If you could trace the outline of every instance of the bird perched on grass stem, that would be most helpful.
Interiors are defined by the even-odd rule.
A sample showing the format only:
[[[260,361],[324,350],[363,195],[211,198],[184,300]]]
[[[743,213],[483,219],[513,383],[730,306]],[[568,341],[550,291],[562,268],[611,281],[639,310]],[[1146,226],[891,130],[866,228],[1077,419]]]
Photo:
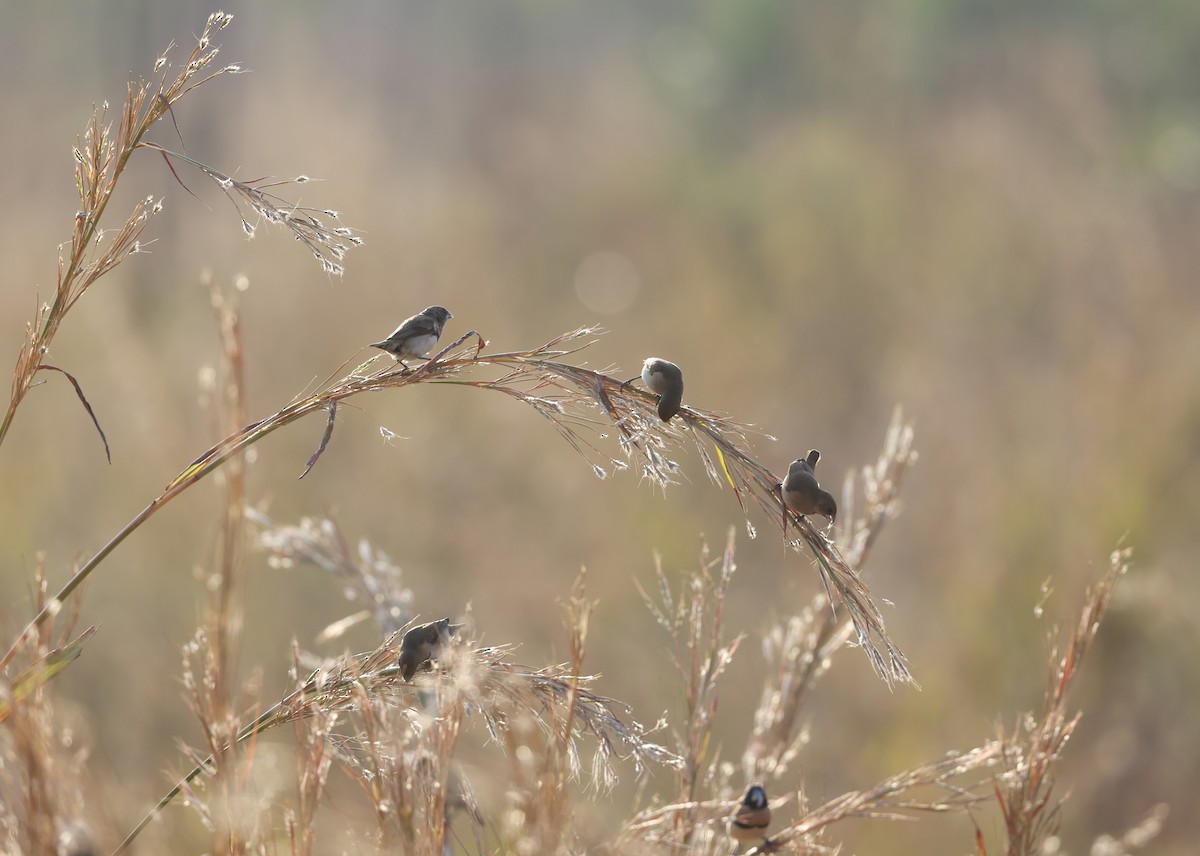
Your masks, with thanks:
[[[448,617],[414,627],[408,630],[402,638],[399,661],[402,677],[409,682],[418,670],[432,671],[432,659],[439,655],[452,636],[457,634],[463,625],[451,625]]]
[[[680,411],[683,392],[683,378],[681,369],[674,362],[651,356],[644,361],[641,377],[647,388],[659,396],[657,411],[662,421],[667,422]],[[633,378],[623,383],[623,387],[637,378]]]
[[[782,498],[786,507],[801,515],[810,515],[817,514],[827,517],[831,525],[835,521],[837,510],[836,502],[831,494],[821,488],[815,474],[815,467],[820,457],[820,451],[811,450],[805,459],[798,459],[790,465],[787,476],[781,486]]]
[[[730,837],[734,839],[739,851],[742,844],[759,844],[767,839],[766,831],[770,823],[771,814],[766,793],[761,785],[753,784],[747,790],[737,810],[728,820],[727,827]]]
[[[390,336],[384,340],[370,345],[390,353],[406,368],[405,357],[423,359],[439,340],[446,321],[453,317],[449,311],[440,306],[432,306],[402,322]]]

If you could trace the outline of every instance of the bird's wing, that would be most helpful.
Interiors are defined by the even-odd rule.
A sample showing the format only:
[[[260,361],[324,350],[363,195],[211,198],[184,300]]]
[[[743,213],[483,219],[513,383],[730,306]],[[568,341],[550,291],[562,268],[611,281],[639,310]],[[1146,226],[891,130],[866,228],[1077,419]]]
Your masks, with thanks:
[[[811,477],[815,481],[815,472],[813,467],[806,459],[801,459],[794,462],[789,469],[789,477],[794,473],[800,474],[804,477]]]
[[[418,314],[405,320],[388,338],[393,339],[401,337],[428,335],[439,335],[440,332],[436,321],[428,315]]]

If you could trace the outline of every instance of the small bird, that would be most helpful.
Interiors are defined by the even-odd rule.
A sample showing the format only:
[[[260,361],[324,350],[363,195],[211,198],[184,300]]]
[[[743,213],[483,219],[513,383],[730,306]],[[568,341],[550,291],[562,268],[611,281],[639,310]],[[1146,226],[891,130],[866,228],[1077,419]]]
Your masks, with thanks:
[[[440,306],[432,306],[402,322],[388,338],[370,345],[390,353],[403,365],[407,368],[404,357],[423,359],[439,340],[446,321],[453,317],[449,311]]]
[[[647,388],[659,396],[658,413],[663,422],[667,422],[680,411],[684,386],[682,372],[677,364],[657,357],[649,357],[644,362],[641,377]],[[637,378],[633,378],[621,385],[626,385]]]
[[[783,501],[786,507],[801,515],[810,515],[817,514],[827,517],[831,524],[835,521],[837,510],[836,502],[831,494],[821,488],[815,474],[815,467],[820,457],[820,451],[811,450],[805,459],[798,459],[790,465],[787,476],[781,486]]]
[[[410,681],[418,670],[432,671],[431,660],[440,654],[445,645],[460,631],[463,625],[451,625],[448,617],[414,627],[408,630],[402,638],[399,663],[404,681]]]
[[[757,844],[767,840],[766,831],[771,821],[771,814],[766,793],[761,785],[753,784],[747,790],[737,810],[728,820],[727,825],[728,833],[735,841],[739,850],[742,844]]]

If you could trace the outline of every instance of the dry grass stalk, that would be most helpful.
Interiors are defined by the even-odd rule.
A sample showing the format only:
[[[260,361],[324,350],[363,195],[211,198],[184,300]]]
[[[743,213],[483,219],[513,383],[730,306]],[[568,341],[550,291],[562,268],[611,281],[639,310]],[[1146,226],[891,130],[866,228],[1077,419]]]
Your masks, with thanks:
[[[530,351],[483,355],[483,340],[463,347],[475,334],[464,336],[417,369],[403,370],[389,363],[379,370],[371,360],[263,421],[238,429],[199,458],[119,537],[123,537],[162,504],[282,425],[356,394],[397,388],[420,382],[450,383],[500,391],[529,405],[546,418],[603,475],[608,474],[596,461],[605,426],[616,427],[626,461],[607,459],[617,469],[640,464],[643,475],[664,486],[673,481],[679,468],[664,453],[678,438],[676,425],[664,426],[654,410],[653,397],[601,374],[557,360],[579,348],[563,349],[592,331],[578,330]],[[707,755],[715,702],[715,684],[737,645],[720,645],[719,609],[733,569],[731,541],[725,552],[716,604],[714,635],[703,614],[706,595],[699,587],[677,614],[668,597],[667,606],[677,630],[689,625],[685,635],[679,637],[681,666],[686,650],[689,721],[683,745],[681,793],[695,795],[703,779],[712,777],[711,760]],[[498,659],[475,686],[485,688],[492,699],[509,698],[517,710],[529,704],[517,687],[558,700],[597,737],[598,757],[592,771],[599,784],[610,784],[614,775],[610,762],[623,748],[635,747],[632,756],[639,766],[645,758],[669,763],[675,760],[666,750],[644,742],[638,728],[624,725],[612,701],[588,693],[577,679],[566,682],[550,674],[515,669]],[[712,440],[724,472],[742,472],[754,462],[738,449],[745,441],[744,428],[715,415],[685,408],[684,419],[701,419],[706,427],[693,437],[715,478],[715,467],[699,436]],[[239,731],[238,742],[268,727],[298,718],[293,707],[297,699],[312,696],[316,683]],[[345,574],[347,552],[343,538],[337,550],[313,549],[316,539],[293,539],[290,547]],[[508,731],[512,721],[492,705],[475,704],[496,739]],[[308,708],[310,712],[343,709],[349,702],[330,699],[327,690],[339,681],[321,682],[321,704]],[[740,501],[749,489],[771,479],[740,480],[729,477]],[[572,741],[566,754],[572,774],[578,776],[580,765]],[[484,380],[467,379],[467,371],[498,370],[499,376]],[[349,571],[362,581],[364,595],[378,596],[360,569]],[[163,803],[185,788],[204,766],[200,764]],[[686,817],[675,825],[686,838],[695,827]],[[115,540],[89,563],[92,568],[119,540]],[[792,520],[791,525],[810,528],[805,520]],[[740,470],[725,463],[732,459],[740,461]],[[774,496],[764,489],[755,496]],[[76,581],[90,568],[85,564]]]
[[[475,671],[476,712],[495,741],[499,739],[511,720],[511,711],[537,710],[540,714],[532,720],[548,737],[557,739],[564,721],[571,725],[571,738],[564,749],[571,778],[584,778],[584,770],[579,750],[579,735],[590,735],[594,753],[586,781],[595,789],[607,789],[617,782],[614,762],[621,760],[630,762],[639,776],[650,764],[676,767],[682,762],[669,749],[645,739],[657,728],[648,729],[631,718],[631,709],[622,702],[593,693],[587,686],[595,682],[595,677],[575,675],[562,666],[534,669],[505,662],[502,656],[507,649],[477,649],[478,656],[489,650],[496,653],[485,669]],[[570,719],[565,718],[568,706],[571,711]]]
[[[212,836],[214,854],[233,854],[249,852],[262,842],[271,794],[254,794],[250,784],[254,759],[253,740],[242,746],[238,740],[238,721],[230,709],[232,699],[225,696],[233,676],[216,639],[221,636],[212,626],[199,629],[194,638],[184,649],[182,676],[186,700],[201,729],[204,749],[199,751],[183,746],[185,756],[204,771],[213,785],[203,795],[190,786],[190,779],[181,786],[187,806],[195,810]]]
[[[178,71],[173,70],[169,61],[170,47],[155,64],[153,78],[130,82],[113,137],[107,102],[94,111],[83,136],[74,149],[76,181],[80,207],[75,217],[68,249],[60,251],[56,291],[48,305],[38,297],[33,319],[27,324],[26,337],[14,368],[11,399],[0,427],[0,444],[6,435],[16,411],[45,360],[63,318],[96,281],[143,248],[141,238],[150,218],[163,207],[150,196],[137,203],[120,228],[108,234],[101,227],[102,217],[130,158],[151,128],[169,113],[175,103],[199,86],[220,75],[240,71],[236,65],[213,68],[218,49],[211,46],[211,37],[229,24],[233,17],[220,12],[211,15],[186,61]]]
[[[241,623],[236,594],[244,543],[246,462],[241,454],[233,457],[219,475],[223,509],[213,567],[204,581],[209,600],[203,625],[184,652],[183,682],[188,703],[200,726],[204,743],[204,752],[187,751],[193,759],[207,756],[205,767],[213,784],[208,801],[189,791],[188,803],[198,811],[213,835],[213,853],[242,853],[251,848],[259,837],[255,796],[246,789],[254,752],[241,752],[236,742],[238,726],[236,710],[245,705],[239,702],[237,658]],[[210,292],[222,345],[219,371],[202,376],[202,400],[218,436],[231,432],[246,421],[243,342],[236,300],[210,284]]]
[[[1087,591],[1083,609],[1065,650],[1060,656],[1057,642],[1052,638],[1048,666],[1047,684],[1041,716],[1024,715],[1010,734],[1002,733],[1000,739],[1005,749],[1003,774],[997,777],[994,792],[1004,820],[1008,856],[1033,856],[1044,853],[1045,842],[1056,835],[1065,796],[1054,798],[1057,763],[1079,720],[1081,713],[1067,714],[1067,695],[1108,607],[1118,581],[1127,572],[1130,550],[1120,549],[1111,553],[1109,570],[1104,577]],[[980,854],[986,853],[981,833],[977,838]]]
[[[455,836],[451,823],[461,814],[469,820],[481,854],[483,822],[469,785],[453,758],[470,707],[461,696],[462,683],[452,674],[462,661],[454,650],[443,653],[443,669],[431,687],[421,693],[422,701],[414,707],[397,704],[395,699],[372,695],[362,688],[358,705],[345,716],[350,735],[329,734],[327,741],[339,763],[361,783],[376,818],[375,845],[381,853],[399,852],[442,856]]]
[[[801,811],[798,821],[771,834],[770,841],[747,854],[780,852],[799,853],[833,852],[821,839],[831,825],[850,818],[907,819],[916,813],[964,811],[994,794],[1000,805],[1009,841],[1008,854],[1043,854],[1056,829],[1062,801],[1052,801],[1054,767],[1079,717],[1066,717],[1065,696],[1106,609],[1117,580],[1124,573],[1127,554],[1121,550],[1113,555],[1112,566],[1104,579],[1089,591],[1082,615],[1066,652],[1060,657],[1052,651],[1046,703],[1041,718],[1026,717],[1015,733],[962,754],[952,754],[941,760],[892,776],[866,791],[850,791],[809,810],[803,792],[797,795]],[[638,845],[712,853],[720,836],[712,831],[732,806],[729,798],[716,800],[691,800],[645,811],[627,822],[612,852],[633,852]],[[785,709],[778,687],[769,687],[766,697],[774,700],[759,711],[759,718],[773,727],[790,720],[786,717],[763,715]],[[747,757],[756,762],[764,757],[761,746],[785,747],[794,754],[797,744],[766,740],[770,728],[758,730]],[[1157,830],[1152,818],[1145,834],[1134,834],[1135,842],[1147,841]],[[778,775],[785,762],[750,767]],[[820,650],[811,633],[805,650]],[[980,833],[977,844],[981,853],[986,853]],[[811,676],[812,668],[804,668],[799,676]],[[793,757],[784,752],[783,762]]]
[[[37,643],[31,651],[35,662],[10,685],[0,681],[0,703],[5,711],[4,728],[0,729],[0,853],[57,853],[64,846],[90,847],[91,835],[84,800],[85,766],[90,748],[59,718],[44,685],[50,676],[73,660],[95,628],[90,628],[72,642],[78,617],[79,600],[74,610],[44,624],[38,631]],[[41,606],[48,596],[42,560],[39,555],[35,579],[35,599]],[[73,656],[56,658],[56,652],[73,652]]]
[[[720,559],[710,558],[706,544],[702,548],[699,568],[685,579],[682,593],[676,598],[658,559],[656,565],[659,603],[642,591],[643,599],[661,627],[670,634],[673,646],[672,661],[683,687],[685,708],[682,727],[672,726],[673,739],[682,762],[677,771],[677,804],[697,808],[685,809],[673,816],[674,827],[672,837],[683,847],[690,846],[696,829],[699,795],[711,789],[718,759],[712,743],[717,708],[719,684],[743,637],[739,635],[729,642],[724,641],[723,619],[725,599],[736,567],[734,531],[731,527]]]
[[[802,715],[805,703],[819,678],[828,671],[833,656],[852,638],[855,628],[845,613],[838,614],[826,608],[825,600],[819,594],[804,611],[768,628],[763,638],[763,650],[770,674],[755,715],[753,733],[742,760],[746,781],[780,780],[807,740]],[[840,504],[845,525],[842,549],[853,566],[861,570],[866,564],[873,546],[886,525],[900,513],[900,487],[918,457],[913,448],[913,429],[897,408],[887,431],[884,446],[876,463],[860,470],[858,494],[862,502],[855,503],[855,482],[848,480]],[[860,503],[861,513],[854,513]]]
[[[689,582],[690,597],[673,598],[660,568],[658,574],[662,605],[650,604],[654,615],[675,641],[674,662],[685,688],[687,732],[674,731],[681,759],[679,798],[674,804],[644,810],[627,821],[609,849],[609,853],[652,852],[727,853],[730,843],[724,832],[724,820],[736,806],[729,770],[723,770],[711,745],[712,721],[717,705],[718,680],[730,661],[737,643],[724,644],[720,618],[734,567],[732,531],[714,581],[711,572],[715,563],[705,561]],[[980,793],[991,781],[983,771],[996,764],[999,742],[895,775],[867,791],[852,791],[809,811],[800,793],[801,819],[771,835],[770,842],[748,852],[829,853],[837,850],[820,840],[826,827],[847,818],[900,818],[918,812],[962,810],[984,798]],[[816,604],[805,623],[812,631],[791,641],[794,658],[770,676],[746,758],[750,773],[769,772],[777,779],[799,748],[798,727],[800,703],[827,664],[823,663],[848,638],[853,626],[847,619],[818,622],[812,611],[828,612]],[[913,460],[910,431],[897,414],[880,462],[870,472],[865,525],[852,530],[865,533],[859,555],[863,558],[876,533],[894,515],[900,481]],[[931,788],[941,792],[933,797],[922,795]]]
[[[497,389],[522,400],[552,422],[563,438],[592,463],[598,476],[633,466],[647,479],[663,488],[677,480],[679,465],[668,456],[670,449],[690,438],[713,482],[729,485],[744,513],[750,501],[787,533],[795,531],[799,537],[788,542],[797,550],[807,549],[812,553],[832,604],[841,603],[851,618],[858,640],[878,674],[889,683],[913,680],[904,656],[886,633],[882,616],[853,566],[843,558],[836,545],[805,519],[786,512],[778,492],[779,479],[748,453],[750,428],[713,412],[683,406],[677,419],[665,424],[657,417],[656,396],[635,386],[625,386],[609,375],[561,362],[559,358],[580,349],[558,350],[559,346],[595,332],[585,328],[569,333],[535,351],[485,356],[476,353],[476,363],[510,367],[508,373],[485,387]],[[614,427],[622,454],[620,458],[604,453],[597,445]],[[753,538],[756,530],[748,520],[748,528]]]
[[[218,486],[221,491],[223,513],[217,539],[215,565],[205,581],[209,599],[206,621],[206,629],[216,662],[215,667],[212,706],[221,719],[232,717],[231,704],[234,692],[236,644],[241,621],[236,611],[235,596],[244,544],[246,460],[243,455],[231,458],[218,477]],[[244,348],[236,298],[226,295],[210,283],[210,293],[221,342],[221,358],[218,372],[202,375],[201,390],[202,407],[208,411],[215,435],[221,436],[235,430],[246,421]]]
[[[412,622],[413,592],[404,585],[402,570],[365,539],[361,539],[355,553],[337,522],[329,518],[317,520],[305,518],[295,525],[276,524],[262,511],[247,509],[247,518],[259,528],[256,539],[258,547],[269,555],[269,562],[273,567],[289,568],[308,563],[341,580],[349,598],[367,608],[326,628],[321,637],[321,642],[334,638],[363,619],[372,617],[384,635],[390,635]]]
[[[243,743],[271,728],[344,711],[363,717],[358,736],[338,739],[339,757],[368,757],[386,730],[403,719],[418,723],[424,715],[418,693],[429,688],[439,700],[437,718],[472,715],[480,720],[494,741],[502,744],[513,721],[534,711],[533,722],[553,740],[559,739],[563,722],[572,723],[566,749],[571,777],[581,776],[579,741],[585,735],[591,736],[595,754],[591,769],[593,786],[604,786],[615,781],[614,760],[630,760],[639,771],[649,764],[674,764],[678,761],[668,750],[645,739],[646,729],[628,718],[628,709],[618,702],[593,693],[586,687],[594,678],[575,675],[562,668],[533,670],[507,660],[512,646],[472,648],[460,641],[443,654],[441,668],[429,677],[420,677],[411,684],[403,680],[398,662],[402,633],[393,634],[373,652],[342,658],[312,672],[278,703],[238,729],[234,743]],[[159,811],[210,767],[211,757],[200,762],[156,805],[116,851],[122,853]],[[457,732],[430,732],[428,726],[423,733],[436,733],[450,746]]]
[[[555,353],[552,348],[595,331],[580,329],[544,346],[545,351],[478,357],[478,361],[513,367],[497,388],[523,399],[553,423],[561,435],[592,463],[599,477],[632,465],[647,479],[663,488],[677,480],[679,465],[668,456],[670,449],[690,439],[713,482],[729,485],[744,514],[749,503],[757,506],[770,520],[779,522],[791,546],[799,552],[806,548],[813,556],[832,606],[839,603],[846,609],[862,647],[876,672],[887,682],[914,682],[903,654],[887,634],[881,614],[852,564],[845,560],[836,545],[806,519],[786,511],[779,493],[780,480],[748,452],[750,429],[722,415],[692,407],[682,407],[677,419],[664,424],[656,413],[657,396],[636,386],[625,386],[611,376],[561,362],[557,358],[578,348]],[[595,441],[604,439],[611,428],[616,428],[622,459],[601,452]],[[515,391],[520,383],[533,384],[525,394]],[[756,533],[753,523],[746,521],[752,538]],[[548,389],[554,394],[533,394]]]
[[[999,740],[962,754],[952,753],[945,758],[892,776],[866,790],[848,792],[808,810],[803,793],[796,794],[801,810],[798,821],[770,832],[769,841],[745,851],[745,856],[768,853],[821,854],[837,853],[839,846],[821,841],[830,826],[849,819],[909,820],[917,814],[962,811],[988,798],[986,792],[1002,750]],[[649,844],[661,850],[727,854],[730,844],[723,831],[724,821],[736,804],[732,796],[721,799],[677,803],[643,812],[627,823],[617,846],[612,852],[624,853]],[[694,825],[686,841],[679,834],[679,818],[690,818]],[[771,802],[775,816],[785,800]]]
[[[363,687],[357,688],[358,697],[347,719],[353,736],[335,739],[343,765],[357,775],[373,808],[377,826],[376,844],[380,852],[402,852],[422,856],[442,856],[448,831],[447,792],[455,746],[460,735],[465,712],[458,695],[457,681],[438,682],[429,709],[412,708],[370,693]]]
[[[561,362],[559,358],[579,349],[575,343],[592,332],[582,328],[529,351],[484,355],[478,334],[467,334],[418,368],[408,371],[387,362],[381,370],[370,360],[337,381],[331,381],[264,420],[234,431],[196,460],[96,555],[82,566],[53,601],[60,604],[119,543],[167,502],[278,428],[357,394],[402,388],[410,384],[427,382],[455,384],[499,391],[524,402],[546,418],[604,476],[608,472],[596,462],[605,425],[618,431],[620,446],[627,460],[606,459],[617,469],[639,464],[643,475],[663,486],[674,481],[679,467],[664,454],[670,445],[679,441],[682,429],[657,419],[653,396],[602,374]],[[778,501],[765,485],[773,478],[742,450],[746,429],[720,416],[684,407],[681,423],[695,430],[692,437],[715,479],[717,473],[701,437],[708,438],[740,502],[748,492],[763,503]],[[711,719],[700,712],[716,702],[711,686],[733,651],[715,651],[704,675],[695,670],[689,703],[700,718],[690,724],[684,792],[695,792],[704,760],[702,735],[711,729]],[[597,730],[601,754],[615,755],[620,740],[639,742],[638,736],[625,733],[618,717],[612,715],[613,731]],[[575,694],[577,704],[588,697],[542,675],[528,672],[527,679],[539,690]],[[837,556],[833,545],[802,519],[788,522],[815,538],[817,556]],[[500,375],[486,380],[466,379],[465,372],[489,370]],[[698,657],[703,630],[693,626],[692,656]],[[605,699],[593,712],[602,720],[612,712]],[[30,626],[37,627],[51,611],[48,603]],[[501,695],[511,691],[512,681],[501,681],[495,687]],[[601,762],[595,769],[611,772],[610,765]],[[852,619],[864,613],[851,610]]]
[[[342,223],[340,212],[330,209],[318,209],[297,205],[271,191],[276,187],[307,184],[314,179],[304,175],[283,179],[272,177],[243,181],[226,174],[183,153],[176,152],[152,143],[141,143],[145,147],[160,152],[175,174],[172,159],[182,161],[194,167],[216,184],[238,213],[244,235],[249,239],[256,237],[258,224],[263,222],[286,229],[294,238],[308,249],[327,274],[340,277],[345,273],[344,260],[350,249],[362,245],[363,239]],[[333,223],[326,223],[321,217],[329,218]]]
[[[590,462],[601,478],[609,473],[600,460],[618,470],[639,466],[643,476],[664,487],[675,480],[680,467],[664,453],[688,434],[705,461],[710,476],[719,480],[713,453],[743,509],[745,496],[752,496],[773,520],[782,520],[783,507],[774,486],[779,481],[744,450],[748,428],[716,414],[684,406],[678,419],[668,424],[657,418],[654,396],[608,375],[559,361],[590,343],[578,343],[595,331],[582,327],[529,351],[483,354],[484,340],[475,332],[467,333],[415,369],[405,369],[387,358],[373,357],[341,378],[328,380],[313,393],[299,398],[263,420],[248,424],[203,453],[70,578],[54,598],[61,603],[127,537],[168,502],[274,431],[313,413],[327,413],[329,422],[321,448],[327,444],[337,404],[356,395],[394,390],[421,383],[441,383],[498,391],[525,403],[549,421],[566,441]],[[823,581],[847,609],[860,640],[878,673],[891,685],[895,680],[912,680],[902,655],[886,635],[879,612],[857,574],[843,559],[834,544],[802,518],[791,517],[787,523],[802,535],[793,546],[807,545],[817,558]],[[606,455],[598,447],[612,429],[617,432],[622,458]],[[467,372],[494,376],[483,379],[467,379]],[[40,612],[28,626],[33,628],[46,618]],[[0,665],[5,664],[20,644],[19,638]]]
[[[339,717],[339,712],[316,710],[307,720],[295,722],[297,789],[296,809],[284,808],[284,821],[292,856],[312,856],[316,851],[316,819],[324,796],[329,774],[334,758],[332,735]],[[298,673],[300,658],[299,650],[293,649],[294,668]]]
[[[183,65],[176,70],[170,58],[173,43],[155,63],[151,78],[130,82],[114,136],[107,103],[94,111],[85,133],[74,149],[80,208],[75,215],[69,249],[60,250],[56,291],[49,304],[37,299],[33,319],[27,324],[26,335],[14,368],[10,401],[0,425],[0,445],[4,441],[15,414],[39,371],[57,371],[68,378],[108,448],[106,438],[78,381],[67,370],[45,363],[52,342],[66,314],[96,281],[145,247],[141,238],[150,218],[163,206],[149,197],[139,201],[118,230],[103,230],[100,223],[130,157],[139,148],[152,148],[161,153],[178,179],[170,158],[183,159],[214,179],[230,199],[242,198],[257,216],[286,227],[315,254],[329,274],[339,274],[345,252],[362,241],[344,226],[326,226],[315,213],[337,220],[337,211],[318,212],[292,205],[267,191],[282,184],[308,182],[307,177],[281,181],[239,182],[185,155],[170,152],[144,139],[153,127],[169,114],[174,120],[173,106],[194,89],[218,76],[242,72],[237,64],[215,67],[219,49],[212,45],[212,37],[231,23],[233,16],[219,11],[211,15]],[[175,494],[168,489],[99,553],[96,562]],[[22,645],[32,640],[34,629],[49,617],[43,609],[0,659],[0,670],[6,669]],[[82,566],[48,605],[55,609],[95,567],[95,561]],[[243,229],[252,236],[254,228],[242,214]]]
[[[507,803],[501,835],[512,852],[544,854],[578,852],[579,846],[573,839],[572,806],[569,799],[570,783],[580,777],[580,761],[573,737],[577,713],[588,701],[580,686],[591,615],[597,603],[586,596],[585,573],[577,578],[570,597],[563,605],[569,659],[563,668],[569,674],[567,694],[561,706],[543,714],[544,726],[535,715],[520,716],[510,720],[508,729],[503,732],[506,755],[511,764],[512,784],[507,790]],[[615,782],[609,766],[606,771],[593,769],[593,784],[606,788]]]
[[[773,849],[756,849],[748,852],[786,852],[786,846],[821,847],[820,836],[831,825],[849,819],[907,820],[917,813],[963,811],[987,798],[985,791],[994,768],[1004,753],[1001,741],[993,741],[962,754],[952,753],[937,761],[919,766],[887,778],[868,790],[847,792],[801,814],[797,822],[770,835]],[[924,797],[931,789],[934,793]]]

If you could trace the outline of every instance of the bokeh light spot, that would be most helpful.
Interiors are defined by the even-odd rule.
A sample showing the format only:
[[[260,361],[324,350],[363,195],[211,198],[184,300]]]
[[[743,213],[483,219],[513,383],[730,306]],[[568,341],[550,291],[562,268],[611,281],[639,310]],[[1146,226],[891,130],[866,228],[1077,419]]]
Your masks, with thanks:
[[[624,255],[611,251],[600,251],[587,256],[579,266],[574,277],[576,294],[585,307],[591,311],[603,314],[616,314],[628,308],[636,298],[641,286],[641,278],[633,264]]]

